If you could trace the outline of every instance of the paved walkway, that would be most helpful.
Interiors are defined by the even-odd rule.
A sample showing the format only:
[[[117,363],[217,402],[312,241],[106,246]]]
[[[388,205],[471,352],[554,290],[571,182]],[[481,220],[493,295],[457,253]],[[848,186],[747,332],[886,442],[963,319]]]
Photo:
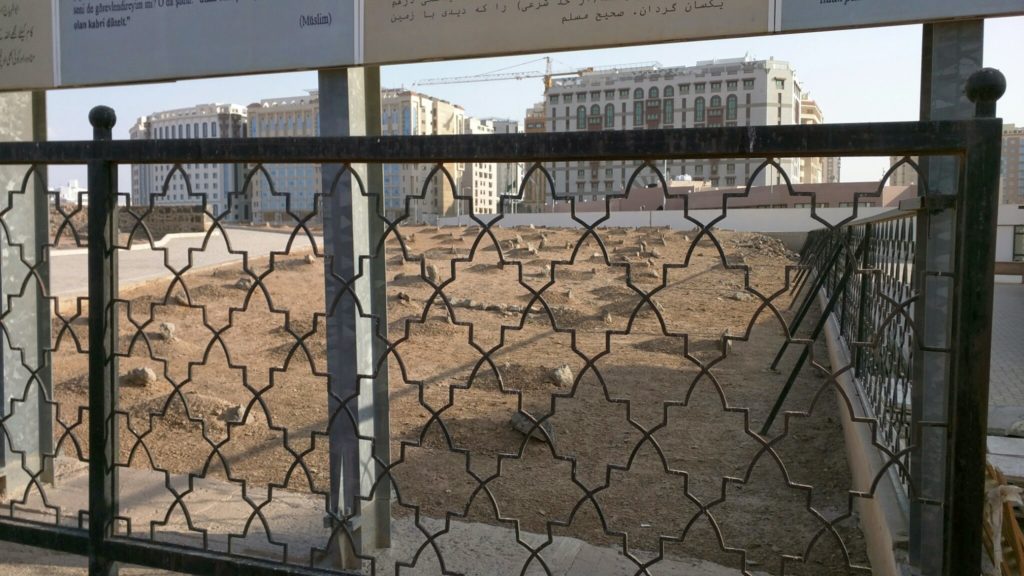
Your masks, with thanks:
[[[549,573],[535,559],[531,561],[529,551],[519,543],[513,529],[503,526],[453,521],[446,532],[443,520],[420,518],[422,529],[432,534],[445,534],[435,540],[448,572],[479,576],[522,574],[526,576],[629,576],[637,572],[637,565],[621,555],[621,548],[598,547],[574,538],[555,536],[552,542],[544,547],[548,537],[521,531],[518,540],[539,550]],[[195,531],[189,534],[185,519],[179,512],[171,515],[166,525],[161,524],[169,510],[174,509],[174,497],[166,487],[169,484],[184,495],[189,489],[189,478],[146,470],[121,468],[119,502],[123,513],[132,516],[133,537],[149,538],[151,522],[162,522],[156,529],[158,541],[195,547],[202,544]],[[254,509],[240,498],[241,490],[238,485],[208,478],[193,481],[191,492],[183,498],[194,527],[208,530],[210,551],[225,551],[228,544],[224,534],[243,534]],[[311,548],[324,547],[329,531],[323,527],[323,498],[306,493],[275,489],[272,503],[262,508],[274,532],[274,539],[288,543],[291,558],[307,559]],[[431,546],[420,552],[427,539],[409,514],[392,519],[392,548],[372,551],[366,553],[377,559],[375,576],[396,576],[396,563],[415,563],[399,572],[405,576],[436,576],[442,573],[437,555]],[[82,559],[0,543],[0,575],[64,576],[81,573]],[[71,513],[64,518],[72,527],[75,521],[75,511],[88,505],[87,467],[76,461],[61,460],[58,466],[58,487],[47,493],[51,504]],[[653,576],[738,576],[739,571],[706,561],[682,558],[666,559],[656,563],[648,571]],[[238,555],[280,559],[281,549],[269,544],[258,528],[246,539],[234,539],[232,549]],[[156,570],[137,569],[124,572],[132,576],[167,574]],[[22,516],[31,520],[54,522],[53,516]],[[266,493],[248,493],[257,503],[266,498]],[[363,574],[372,574],[370,562],[363,562]],[[635,552],[648,562],[655,555]],[[754,576],[765,576],[763,572],[749,571]]]
[[[168,264],[178,271],[189,263],[189,250],[200,250],[205,238],[192,235],[171,239],[163,249],[154,250],[148,247],[120,252],[118,256],[121,287],[169,276]],[[53,251],[51,267],[51,292],[57,296],[84,296],[87,291],[87,255],[84,250]],[[229,228],[226,233],[234,252],[246,251],[251,259],[268,256],[271,251],[285,251],[291,235],[278,232]],[[198,268],[216,266],[241,260],[241,255],[230,252],[223,236],[215,232],[205,250],[193,254],[193,267]],[[310,250],[310,240],[305,236],[297,236],[291,252],[301,252]],[[315,238],[319,248],[323,246],[321,238]]]
[[[996,284],[995,291],[991,377],[990,404],[994,406],[1024,406],[1024,284]]]

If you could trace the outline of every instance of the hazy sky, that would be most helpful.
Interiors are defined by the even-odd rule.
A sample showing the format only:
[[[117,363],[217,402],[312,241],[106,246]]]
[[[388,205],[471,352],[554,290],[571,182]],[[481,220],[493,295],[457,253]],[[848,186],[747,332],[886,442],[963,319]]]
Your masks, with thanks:
[[[792,63],[804,88],[820,104],[828,123],[917,120],[919,113],[921,25],[881,28],[668,44],[553,54],[556,71],[598,66],[656,61],[665,66],[693,65],[698,60],[741,57],[748,53],[755,58],[774,58]],[[75,140],[91,138],[87,112],[98,103],[113,107],[119,116],[114,138],[128,138],[128,128],[140,117],[154,112],[213,102],[247,104],[268,98],[297,95],[318,85],[315,71],[105,88],[62,90],[48,92],[49,136],[50,140]],[[528,106],[543,99],[542,79],[413,87],[417,81],[430,78],[481,74],[522,64],[544,56],[536,55],[393,66],[382,68],[383,87],[407,87],[457,103],[473,116],[522,119]],[[1024,124],[1024,17],[991,19],[986,22],[985,65],[1000,69],[1008,79],[1008,91],[999,103],[999,114],[1006,122]],[[845,159],[842,178],[847,181],[877,179],[888,162],[877,159]],[[85,179],[84,167],[53,168],[50,186],[62,185],[70,178]],[[544,62],[537,62],[514,69],[543,71]],[[122,170],[119,187],[124,190],[131,184]]]

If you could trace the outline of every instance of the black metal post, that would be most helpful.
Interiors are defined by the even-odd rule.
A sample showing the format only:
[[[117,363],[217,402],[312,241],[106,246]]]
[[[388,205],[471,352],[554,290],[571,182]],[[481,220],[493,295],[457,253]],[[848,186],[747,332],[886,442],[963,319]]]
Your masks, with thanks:
[[[960,173],[962,193],[958,197],[958,225],[960,239],[957,254],[954,305],[954,331],[950,407],[949,448],[946,501],[947,553],[946,575],[977,574],[980,570],[982,557],[984,488],[989,377],[991,349],[998,189],[1001,157],[1001,120],[994,119],[996,102],[1005,91],[1006,83],[1002,74],[992,69],[983,69],[970,76],[966,94],[976,105],[976,118],[992,120],[979,126]]]
[[[114,520],[118,510],[116,461],[118,446],[115,413],[117,402],[118,361],[116,356],[117,324],[113,303],[117,293],[117,272],[115,243],[117,227],[115,215],[117,202],[116,187],[116,164],[106,160],[95,160],[88,164],[88,222],[89,382],[89,571],[91,576],[116,576],[118,569],[116,562],[107,553],[105,542],[113,536]],[[116,122],[115,111],[101,105],[90,112],[89,119],[94,129],[94,141],[112,140],[112,129]]]
[[[816,270],[817,274],[810,290],[805,297],[790,326],[790,332],[792,336],[795,336],[806,315],[812,307],[818,293],[829,277],[830,272],[844,249],[841,243],[822,269]],[[789,338],[781,346],[770,367],[771,370],[776,370],[778,365],[784,356],[789,344]],[[823,240],[823,244],[828,244],[828,235]],[[813,271],[808,273],[809,276],[815,273]],[[814,267],[813,262],[810,266]]]
[[[857,266],[856,262],[867,244],[861,242],[853,255],[848,256],[844,263],[845,269],[843,275],[830,295],[829,299],[809,338],[811,343],[805,346],[784,386],[772,408],[760,432],[761,436],[767,436],[793,385],[809,356],[811,348],[823,330],[831,313],[844,295],[851,276]]]
[[[871,260],[874,224],[868,222],[864,227],[864,241],[865,247],[861,263],[861,276],[860,299],[858,306],[858,314],[856,334],[856,342],[864,342],[866,334],[867,317],[869,310],[867,305],[871,284],[871,275],[866,272],[871,266]],[[859,378],[863,376],[863,357],[860,346],[850,343],[852,348],[854,372],[855,376]]]

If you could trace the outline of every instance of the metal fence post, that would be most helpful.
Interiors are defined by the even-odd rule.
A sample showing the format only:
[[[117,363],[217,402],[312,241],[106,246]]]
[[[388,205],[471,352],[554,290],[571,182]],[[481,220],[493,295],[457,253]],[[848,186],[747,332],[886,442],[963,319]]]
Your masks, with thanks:
[[[118,360],[116,356],[117,326],[114,304],[118,279],[115,247],[117,230],[116,211],[117,204],[116,165],[108,160],[97,159],[88,164],[88,234],[89,416],[89,568],[91,576],[114,576],[119,571],[116,562],[108,556],[105,543],[113,535],[118,506],[117,468],[118,432],[114,414],[117,404]],[[112,141],[112,129],[116,122],[115,112],[110,108],[99,105],[90,112],[89,119],[94,129],[94,141]]]
[[[336,527],[342,521],[344,533],[337,533],[334,544],[342,568],[359,569],[364,548],[388,547],[390,540],[390,478],[376,482],[390,460],[386,362],[381,368],[384,374],[373,374],[382,349],[377,329],[386,329],[386,304],[383,244],[379,254],[373,254],[374,244],[384,230],[374,210],[379,206],[382,182],[379,165],[323,164],[325,288],[327,299],[327,363],[329,374],[329,414],[338,414],[330,424],[331,491],[329,509]],[[379,72],[375,69],[353,68],[319,72],[321,136],[354,136],[379,133]],[[346,294],[344,282],[352,282]],[[344,410],[350,410],[354,418],[348,417]],[[374,486],[373,499],[368,495]]]
[[[948,534],[945,548],[948,556],[946,575],[977,574],[981,568],[989,377],[991,349],[998,188],[1001,154],[1001,121],[994,120],[986,126],[980,128],[968,150],[966,160],[961,169],[961,193],[958,197],[958,235],[960,239],[956,265],[957,275],[954,300],[954,332],[950,407],[949,450],[945,515]],[[975,103],[977,119],[994,119],[995,104],[1005,91],[1006,83],[1002,73],[992,69],[983,69],[970,76],[966,94]]]
[[[910,530],[909,551],[911,565],[923,575],[933,576],[948,573],[949,524],[944,500],[950,491],[948,473],[951,451],[949,441],[950,429],[951,361],[955,351],[953,327],[957,236],[957,213],[952,207],[920,211],[915,228],[917,252],[914,263],[914,284],[920,293],[912,311],[917,331],[911,397],[911,443],[914,447],[910,460],[914,496],[910,503],[909,526]],[[947,23],[926,24],[923,28],[921,82],[921,121],[966,120],[973,116],[973,107],[962,92],[968,78],[981,67],[984,32],[983,21],[967,20]],[[927,200],[955,197],[962,186],[957,174],[963,158],[933,154],[920,156],[921,177],[927,184]]]
[[[871,260],[874,224],[868,222],[864,227],[864,243],[865,247],[861,263],[861,282],[860,286],[856,332],[856,343],[864,342],[865,338],[866,320],[869,310],[867,306],[868,297],[871,287],[870,281],[872,277],[866,271],[871,265]],[[852,349],[854,373],[857,378],[863,378],[863,357],[861,353],[861,346],[854,345],[852,341],[849,345]]]

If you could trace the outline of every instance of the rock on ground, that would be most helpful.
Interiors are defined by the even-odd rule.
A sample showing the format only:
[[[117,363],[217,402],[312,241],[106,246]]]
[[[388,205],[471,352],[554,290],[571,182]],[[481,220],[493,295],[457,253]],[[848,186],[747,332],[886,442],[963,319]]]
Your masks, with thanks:
[[[571,387],[574,381],[574,375],[569,365],[563,364],[554,370],[552,374],[556,384],[560,387]]]

